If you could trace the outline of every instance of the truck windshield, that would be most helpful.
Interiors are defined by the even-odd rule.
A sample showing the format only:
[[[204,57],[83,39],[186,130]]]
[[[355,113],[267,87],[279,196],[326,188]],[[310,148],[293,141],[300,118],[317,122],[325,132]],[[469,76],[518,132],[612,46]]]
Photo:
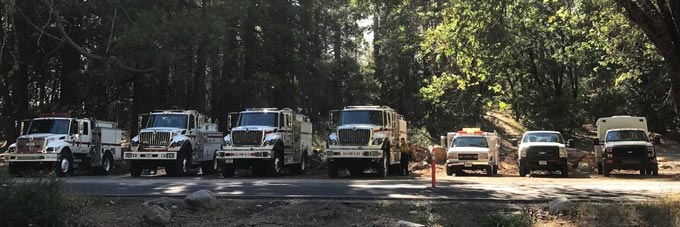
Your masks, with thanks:
[[[69,126],[69,120],[41,119],[36,120],[31,121],[29,129],[27,130],[27,134],[45,133],[60,134],[68,134]]]
[[[455,138],[452,144],[452,147],[477,147],[488,148],[488,143],[485,137],[459,137]]]
[[[560,133],[527,133],[522,141],[522,143],[537,142],[548,142],[563,143],[563,139]]]
[[[238,124],[238,126],[265,126],[276,127],[277,125],[277,113],[242,113],[241,115],[240,113],[240,118]]]
[[[154,114],[149,116],[147,128],[156,127],[161,127],[182,128],[187,128],[187,115],[179,114]]]
[[[619,131],[611,131],[607,133],[606,140],[607,142],[626,141],[648,141],[648,138],[645,132],[640,130],[623,130]]]
[[[340,125],[359,124],[383,125],[383,116],[382,111],[342,111],[341,114]]]

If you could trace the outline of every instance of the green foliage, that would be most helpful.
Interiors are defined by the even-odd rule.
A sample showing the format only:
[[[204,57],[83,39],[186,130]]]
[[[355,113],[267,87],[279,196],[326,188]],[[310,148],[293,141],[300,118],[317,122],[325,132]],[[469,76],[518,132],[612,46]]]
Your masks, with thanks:
[[[72,225],[72,218],[79,212],[84,201],[78,197],[72,196],[66,192],[63,185],[54,177],[29,179],[24,182],[18,182],[8,176],[6,171],[0,172],[0,201],[2,201],[2,206],[0,206],[0,226],[68,226]]]

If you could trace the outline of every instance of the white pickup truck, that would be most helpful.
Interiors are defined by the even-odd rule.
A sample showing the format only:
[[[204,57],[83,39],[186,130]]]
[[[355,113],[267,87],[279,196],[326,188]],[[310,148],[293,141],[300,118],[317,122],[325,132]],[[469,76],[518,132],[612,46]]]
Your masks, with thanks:
[[[598,137],[594,139],[594,150],[598,165],[598,173],[602,174],[606,177],[610,176],[610,172],[615,169],[622,170],[639,170],[641,175],[658,175],[658,165],[656,157],[655,147],[650,141],[648,135],[647,123],[645,117],[619,116],[600,118],[597,122],[597,130]]]
[[[499,151],[500,145],[496,133],[483,132],[478,128],[466,128],[457,132],[449,132],[445,138],[442,138],[442,147],[447,147],[447,152],[446,169],[447,175],[460,174],[464,170],[485,170],[488,176],[496,175],[498,170]]]

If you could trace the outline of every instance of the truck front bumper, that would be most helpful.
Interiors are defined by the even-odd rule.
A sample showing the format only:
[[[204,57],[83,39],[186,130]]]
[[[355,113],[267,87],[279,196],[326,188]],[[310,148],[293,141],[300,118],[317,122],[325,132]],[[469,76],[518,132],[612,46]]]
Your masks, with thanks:
[[[448,161],[447,159],[446,165],[447,167],[451,167],[463,169],[485,169],[490,165],[488,160],[453,160],[449,159]]]
[[[134,152],[130,151],[131,152],[125,152],[124,155],[124,160],[176,160],[177,158],[177,152],[165,151],[155,151],[151,152],[141,151]]]
[[[9,162],[54,162],[58,161],[59,155],[60,154],[54,153],[48,154],[42,153],[38,153],[36,154],[10,154],[6,156]]]
[[[334,159],[381,159],[383,156],[383,150],[376,148],[354,147],[331,147],[325,150],[327,159],[331,160]]]
[[[560,170],[568,165],[567,158],[547,159],[534,159],[525,157],[525,158],[520,159],[520,165],[529,170],[540,170],[553,171]]]
[[[237,162],[243,160],[243,161],[248,160],[267,160],[271,159],[273,147],[233,147],[233,148],[217,151],[217,159],[223,162],[228,164],[232,163],[236,160]]]

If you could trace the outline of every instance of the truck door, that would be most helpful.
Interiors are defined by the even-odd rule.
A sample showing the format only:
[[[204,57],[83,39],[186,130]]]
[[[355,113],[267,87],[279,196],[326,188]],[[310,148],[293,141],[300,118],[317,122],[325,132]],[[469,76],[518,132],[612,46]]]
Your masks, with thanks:
[[[78,120],[78,132],[76,138],[76,150],[78,150],[73,152],[80,153],[89,153],[92,146],[92,135],[90,125],[91,125],[89,120]]]
[[[141,130],[147,127],[147,125],[149,118],[150,114],[146,113],[142,114],[141,113],[138,117],[138,128],[137,135],[139,132],[139,130]]]
[[[30,126],[32,119],[23,119],[21,122],[20,128],[21,134],[19,135],[23,135],[27,134],[27,132]]]

